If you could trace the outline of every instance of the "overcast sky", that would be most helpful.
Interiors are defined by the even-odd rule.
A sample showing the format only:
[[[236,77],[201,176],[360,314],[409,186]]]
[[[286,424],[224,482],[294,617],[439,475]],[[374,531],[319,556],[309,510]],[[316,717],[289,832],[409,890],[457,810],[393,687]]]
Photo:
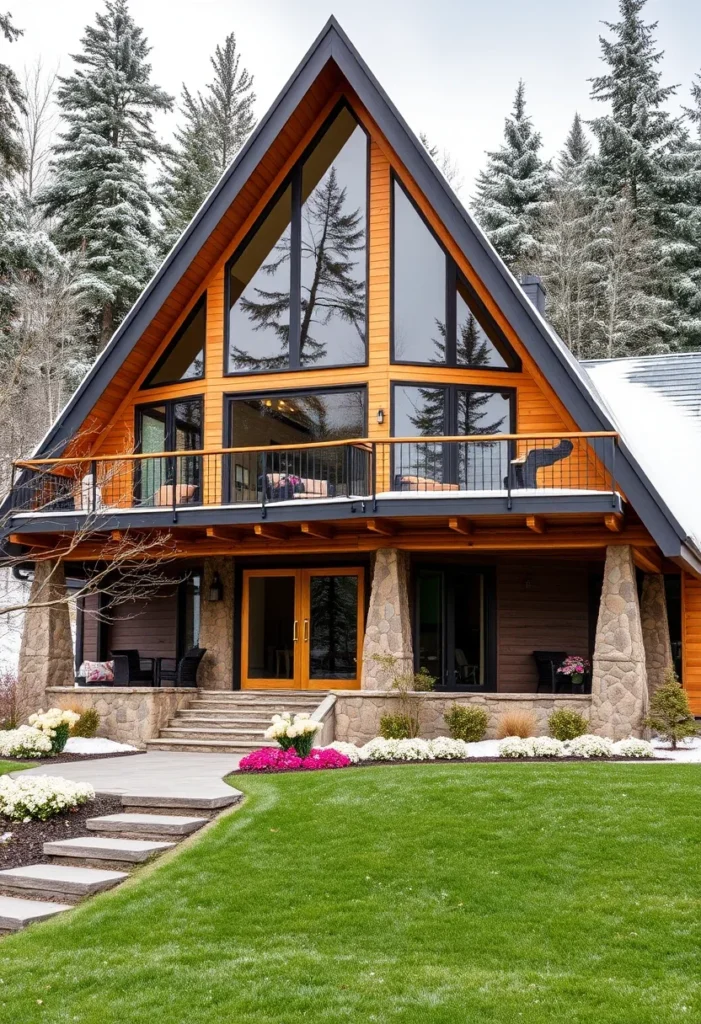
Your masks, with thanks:
[[[586,118],[601,108],[589,100],[587,79],[601,70],[598,39],[602,19],[617,19],[617,0],[585,0],[581,3],[546,0],[340,0],[330,7],[328,0],[258,0],[244,4],[233,0],[131,0],[131,12],[149,38],[155,82],[177,95],[184,80],[194,90],[208,81],[208,56],[229,31],[235,30],[245,64],[254,75],[258,117],[266,110],[330,15],[334,13],[412,128],[452,152],[466,180],[460,196],[467,201],[486,149],[497,148],[519,76],[526,81],[528,108],[543,138],[547,156],[559,149],[576,109]],[[102,5],[96,0],[4,0],[25,36],[10,48],[3,43],[4,59],[18,69],[40,57],[48,67],[58,64],[64,74],[73,67],[69,55],[77,50],[83,29]],[[648,0],[646,21],[659,20],[658,42],[666,54],[663,68],[665,83],[680,83],[679,100],[686,104],[692,78],[701,68],[701,4],[696,0]],[[164,136],[170,132],[172,121],[159,121]]]

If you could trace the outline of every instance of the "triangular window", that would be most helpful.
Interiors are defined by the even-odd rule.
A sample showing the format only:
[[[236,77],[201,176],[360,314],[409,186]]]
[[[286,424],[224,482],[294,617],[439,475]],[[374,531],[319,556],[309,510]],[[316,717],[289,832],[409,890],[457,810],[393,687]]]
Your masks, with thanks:
[[[458,272],[456,264],[440,243],[396,177],[392,193],[392,290],[393,362],[507,370],[520,368],[519,360],[477,296]]]
[[[204,295],[193,309],[153,369],[147,377],[142,387],[149,388],[204,378],[206,322],[206,303]]]

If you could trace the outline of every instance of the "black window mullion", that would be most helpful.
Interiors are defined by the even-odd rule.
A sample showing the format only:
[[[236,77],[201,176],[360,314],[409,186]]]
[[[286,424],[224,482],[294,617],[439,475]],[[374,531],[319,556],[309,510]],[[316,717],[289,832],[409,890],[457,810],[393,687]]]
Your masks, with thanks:
[[[291,215],[290,238],[291,249],[290,258],[289,352],[290,369],[295,370],[301,367],[300,335],[301,321],[301,218],[302,196],[302,166],[300,162],[293,172],[291,182],[291,202],[292,208]]]
[[[456,267],[454,262],[446,253],[446,296],[445,319],[445,359],[448,366],[457,366],[457,278]]]

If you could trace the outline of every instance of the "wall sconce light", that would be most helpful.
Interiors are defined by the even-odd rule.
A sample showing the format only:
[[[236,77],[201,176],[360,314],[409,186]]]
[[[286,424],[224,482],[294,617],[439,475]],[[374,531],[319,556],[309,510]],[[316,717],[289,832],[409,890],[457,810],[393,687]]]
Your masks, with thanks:
[[[209,588],[208,599],[211,602],[218,602],[223,600],[223,585],[218,573],[215,572]]]
[[[384,423],[384,410],[380,407],[377,412],[377,423],[381,425]]]

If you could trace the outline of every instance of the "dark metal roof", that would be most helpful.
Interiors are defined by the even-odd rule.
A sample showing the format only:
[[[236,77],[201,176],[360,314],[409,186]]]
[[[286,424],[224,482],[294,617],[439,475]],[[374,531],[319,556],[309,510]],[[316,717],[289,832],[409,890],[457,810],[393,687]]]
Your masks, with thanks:
[[[591,385],[589,378],[529,300],[481,230],[452,191],[423,146],[405,122],[334,17],[331,17],[264,118],[191,222],[40,445],[36,455],[56,454],[79,428],[182,275],[328,61],[333,60],[368,111],[523,343],[582,431],[614,430],[611,418]],[[665,555],[689,560],[701,576],[701,560],[684,546],[685,532],[623,442],[616,463],[617,480]]]

